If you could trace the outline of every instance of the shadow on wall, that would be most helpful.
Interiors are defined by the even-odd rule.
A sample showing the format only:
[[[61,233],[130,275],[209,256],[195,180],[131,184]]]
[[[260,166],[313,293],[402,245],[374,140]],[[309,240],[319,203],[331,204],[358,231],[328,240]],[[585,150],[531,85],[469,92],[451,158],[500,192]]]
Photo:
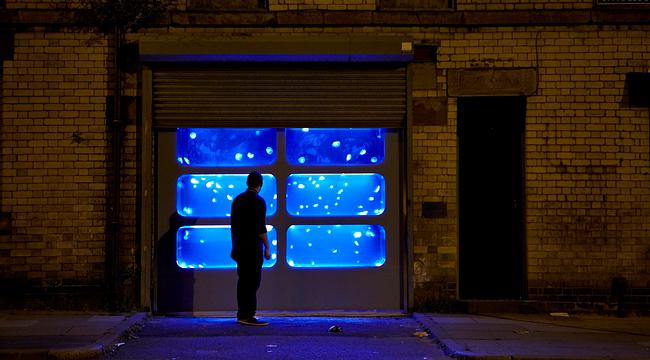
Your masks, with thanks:
[[[181,226],[195,225],[196,219],[183,217],[174,212],[169,219],[169,229],[160,239],[156,252],[157,256],[157,312],[168,312],[193,311],[193,299],[194,273],[192,269],[184,269],[179,267],[176,262],[176,239],[177,231]]]

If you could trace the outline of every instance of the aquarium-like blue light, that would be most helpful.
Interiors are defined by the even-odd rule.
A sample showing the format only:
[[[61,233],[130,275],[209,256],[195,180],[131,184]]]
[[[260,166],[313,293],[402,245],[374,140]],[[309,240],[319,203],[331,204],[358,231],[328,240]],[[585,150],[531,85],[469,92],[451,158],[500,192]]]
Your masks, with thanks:
[[[292,128],[285,130],[286,136],[286,147],[287,161],[293,165],[376,165],[383,162],[385,149],[385,130],[380,128],[350,128],[340,129],[318,128]]]
[[[325,173],[323,174],[292,174],[287,178],[286,197],[286,207],[289,214],[294,216],[309,217],[354,216],[372,216],[381,215],[385,209],[385,181],[382,175],[374,173],[355,173],[349,174]]]
[[[386,262],[386,240],[384,227],[377,225],[291,225],[287,231],[287,238],[286,261],[289,266],[295,268],[335,268],[358,267],[380,267]]]
[[[235,197],[247,189],[246,181],[248,174],[187,174],[179,177],[177,181],[177,194],[176,209],[179,215],[186,217],[217,218],[230,217],[231,205]],[[263,174],[263,185],[259,194],[267,203],[267,216],[273,216],[277,209],[277,185],[275,177],[270,174]]]
[[[277,147],[276,130],[272,128],[262,129],[236,128],[177,128],[177,161],[181,166],[192,167],[236,167],[270,165],[276,161],[277,153]]]
[[[178,229],[176,239],[176,262],[179,267],[187,269],[236,269],[236,262],[230,258],[230,254],[232,246],[230,228],[228,225],[216,225],[204,226],[184,226]],[[271,260],[264,260],[263,267],[268,268],[273,267],[277,261],[277,232],[272,226],[267,225],[267,235],[271,253]]]

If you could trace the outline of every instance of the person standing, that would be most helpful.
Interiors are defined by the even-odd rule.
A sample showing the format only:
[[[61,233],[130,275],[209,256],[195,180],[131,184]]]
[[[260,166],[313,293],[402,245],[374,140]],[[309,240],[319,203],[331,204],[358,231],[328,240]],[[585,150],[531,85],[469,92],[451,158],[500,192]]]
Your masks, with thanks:
[[[238,195],[234,200],[231,207],[231,235],[232,243],[231,258],[237,262],[237,272],[238,276],[237,289],[237,299],[238,305],[237,322],[244,325],[261,326],[268,325],[268,322],[258,320],[255,316],[257,306],[256,293],[261,283],[261,273],[263,258],[270,259],[270,252],[265,221],[266,217],[266,204],[263,198],[258,194],[263,184],[263,179],[260,173],[253,171],[248,175],[246,183],[248,187],[246,191]]]

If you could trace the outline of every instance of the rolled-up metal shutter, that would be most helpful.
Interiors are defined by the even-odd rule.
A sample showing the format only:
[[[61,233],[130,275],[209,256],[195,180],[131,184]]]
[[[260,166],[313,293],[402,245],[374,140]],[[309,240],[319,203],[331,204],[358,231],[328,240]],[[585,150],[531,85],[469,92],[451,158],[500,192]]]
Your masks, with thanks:
[[[394,128],[404,126],[406,110],[406,70],[402,67],[357,67],[271,68],[253,68],[159,69],[153,71],[153,123],[156,128],[191,127],[374,127]]]

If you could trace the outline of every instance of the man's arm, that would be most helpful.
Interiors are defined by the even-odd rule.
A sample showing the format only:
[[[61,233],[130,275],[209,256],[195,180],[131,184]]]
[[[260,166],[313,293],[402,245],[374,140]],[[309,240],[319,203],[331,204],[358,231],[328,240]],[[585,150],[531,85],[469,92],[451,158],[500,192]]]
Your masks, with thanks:
[[[270,250],[268,242],[267,233],[260,234],[260,236],[262,240],[264,245],[264,257],[268,260],[269,260],[271,256],[270,254]]]

